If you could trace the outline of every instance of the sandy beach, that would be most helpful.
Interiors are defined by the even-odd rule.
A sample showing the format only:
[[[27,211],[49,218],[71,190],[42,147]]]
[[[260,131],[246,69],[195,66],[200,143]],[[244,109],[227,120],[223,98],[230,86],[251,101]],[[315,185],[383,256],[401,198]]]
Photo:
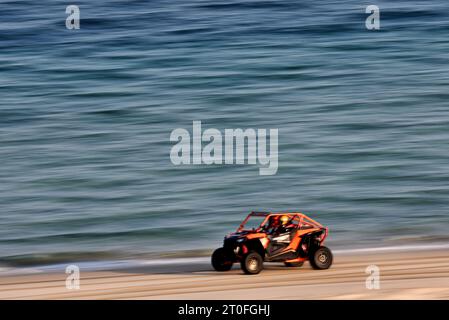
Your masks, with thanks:
[[[196,262],[159,264],[142,267],[103,271],[81,271],[80,290],[70,290],[65,287],[66,276],[65,271],[27,274],[4,275],[0,277],[0,299],[228,299],[232,300],[245,299],[449,299],[449,255],[447,250],[423,250],[423,252],[386,252],[356,253],[335,255],[335,262],[331,269],[323,271],[313,270],[307,262],[302,268],[287,268],[279,264],[265,264],[265,268],[259,275],[249,276],[243,274],[237,265],[229,272],[219,273],[212,270],[206,258]],[[368,265],[377,265],[380,269],[380,289],[366,289],[366,282],[368,275],[365,271]]]

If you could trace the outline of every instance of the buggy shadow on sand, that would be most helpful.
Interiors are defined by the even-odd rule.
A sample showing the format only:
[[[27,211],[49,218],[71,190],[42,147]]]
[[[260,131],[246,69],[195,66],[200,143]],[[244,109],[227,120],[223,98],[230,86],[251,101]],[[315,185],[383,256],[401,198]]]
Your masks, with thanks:
[[[263,262],[283,262],[288,267],[301,267],[305,261],[309,261],[313,269],[328,269],[332,264],[333,258],[331,250],[322,245],[328,234],[328,229],[304,214],[287,212],[282,213],[260,212],[251,212],[235,232],[226,236],[222,247],[215,250],[212,255],[211,261],[215,271],[227,271],[231,269],[234,263],[239,262],[243,271],[247,274],[258,274],[263,268]]]

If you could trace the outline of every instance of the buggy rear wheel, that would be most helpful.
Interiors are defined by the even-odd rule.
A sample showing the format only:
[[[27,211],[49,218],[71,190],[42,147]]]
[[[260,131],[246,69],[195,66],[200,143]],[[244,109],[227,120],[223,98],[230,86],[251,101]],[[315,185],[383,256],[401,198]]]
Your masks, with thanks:
[[[333,260],[333,256],[331,251],[328,247],[321,246],[311,254],[310,259],[310,263],[313,268],[316,269],[322,270],[330,268],[332,264]]]
[[[241,262],[241,267],[243,271],[247,274],[258,274],[263,268],[263,259],[261,255],[255,251],[250,251],[243,259]]]
[[[213,253],[211,259],[211,263],[213,267],[216,271],[228,271],[232,268],[233,264],[233,257],[232,252],[229,251],[224,248],[217,248]]]

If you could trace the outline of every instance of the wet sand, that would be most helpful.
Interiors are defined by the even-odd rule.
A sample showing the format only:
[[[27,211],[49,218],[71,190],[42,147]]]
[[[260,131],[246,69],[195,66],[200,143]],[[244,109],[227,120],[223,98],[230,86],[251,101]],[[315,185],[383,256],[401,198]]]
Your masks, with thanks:
[[[245,299],[449,299],[449,250],[418,251],[411,252],[389,252],[362,254],[335,254],[333,267],[328,270],[313,270],[307,262],[302,268],[288,268],[280,264],[265,264],[265,269],[258,275],[244,275],[237,264],[231,271],[222,273],[213,271],[206,260],[192,263],[167,264],[106,271],[81,271],[80,290],[70,290],[65,287],[66,276],[65,271],[33,274],[0,275],[0,299],[228,299],[232,300]],[[368,275],[365,271],[368,265],[377,265],[380,269],[380,289],[366,289],[366,281]]]

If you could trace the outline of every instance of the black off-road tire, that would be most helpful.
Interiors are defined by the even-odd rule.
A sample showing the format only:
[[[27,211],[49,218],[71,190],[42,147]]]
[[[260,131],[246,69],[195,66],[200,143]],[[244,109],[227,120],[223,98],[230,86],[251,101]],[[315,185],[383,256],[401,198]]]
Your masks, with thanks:
[[[324,246],[321,246],[312,252],[309,258],[310,263],[313,268],[315,269],[322,270],[327,269],[331,266],[333,261],[333,257],[332,253],[330,249]]]
[[[211,257],[211,263],[214,269],[221,272],[224,271],[228,271],[232,268],[233,264],[233,252],[228,251],[224,248],[217,248],[213,253]]]
[[[247,274],[258,274],[263,268],[263,259],[261,255],[258,252],[254,251],[250,251],[249,253],[245,255],[241,262],[241,269]]]

